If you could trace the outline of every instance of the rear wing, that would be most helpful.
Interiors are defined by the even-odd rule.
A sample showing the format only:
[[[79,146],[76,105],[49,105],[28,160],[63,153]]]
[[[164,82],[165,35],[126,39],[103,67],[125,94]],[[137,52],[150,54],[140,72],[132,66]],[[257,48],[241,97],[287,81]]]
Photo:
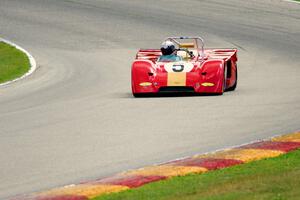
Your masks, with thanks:
[[[207,48],[209,49],[204,49],[204,41],[201,37],[195,36],[183,36],[181,37],[168,37],[164,40],[166,41],[170,41],[174,43],[179,49],[182,48],[190,50],[188,51],[193,51],[197,53],[197,58],[201,60],[202,61],[209,59],[221,59],[226,60],[230,59],[234,61],[237,61],[237,49],[221,48],[215,49]],[[137,52],[136,57],[136,59],[150,60],[154,62],[156,62],[159,56],[161,56],[161,52],[160,49],[141,49]]]
[[[160,55],[161,57],[161,53],[160,49],[141,49],[137,52],[136,57],[136,59],[148,60],[152,60],[150,61],[155,62],[157,60]]]
[[[237,49],[233,48],[232,49],[226,48],[217,48],[219,49],[213,48],[207,48],[209,49],[205,49],[205,59],[222,59],[226,61],[230,59],[235,62],[238,60],[237,57]]]
[[[225,48],[224,49],[220,48],[208,48],[204,50],[203,57],[202,59],[204,60],[217,59],[221,59],[226,61],[230,59],[235,62],[238,60],[237,57],[237,49],[233,49]],[[161,56],[161,52],[160,49],[141,49],[137,52],[135,60],[136,59],[143,60],[149,60],[153,62],[156,62],[159,56]]]

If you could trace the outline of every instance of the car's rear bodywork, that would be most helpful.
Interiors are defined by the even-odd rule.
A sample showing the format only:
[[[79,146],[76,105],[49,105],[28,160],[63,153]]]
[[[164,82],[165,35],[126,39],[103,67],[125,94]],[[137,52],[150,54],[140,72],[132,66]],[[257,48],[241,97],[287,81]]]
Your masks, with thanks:
[[[237,82],[237,49],[204,49],[203,40],[198,37],[171,37],[166,39],[176,43],[177,47],[178,47],[177,54],[182,57],[182,61],[172,62],[159,62],[158,59],[161,55],[160,49],[142,49],[137,52],[136,59],[132,65],[132,92],[134,96],[139,96],[139,95],[164,92],[189,92],[209,94],[223,94],[224,91],[233,90],[236,88]]]

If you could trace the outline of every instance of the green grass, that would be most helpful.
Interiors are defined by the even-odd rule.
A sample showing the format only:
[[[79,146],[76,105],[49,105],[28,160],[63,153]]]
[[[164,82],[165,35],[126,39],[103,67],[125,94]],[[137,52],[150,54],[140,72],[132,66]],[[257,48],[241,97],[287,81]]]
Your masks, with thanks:
[[[182,177],[176,177],[168,180],[152,183],[136,189],[128,190],[123,192],[106,195],[95,198],[94,200],[148,200],[152,199],[159,200],[175,200],[179,199],[186,200],[245,200],[300,200],[300,150],[298,150],[293,152],[274,158],[257,161],[245,164],[201,174],[194,174]]]
[[[3,42],[0,42],[0,83],[7,82],[7,81],[15,79],[22,76],[24,74],[30,69],[30,63],[28,57],[22,52],[14,47],[11,46]]]

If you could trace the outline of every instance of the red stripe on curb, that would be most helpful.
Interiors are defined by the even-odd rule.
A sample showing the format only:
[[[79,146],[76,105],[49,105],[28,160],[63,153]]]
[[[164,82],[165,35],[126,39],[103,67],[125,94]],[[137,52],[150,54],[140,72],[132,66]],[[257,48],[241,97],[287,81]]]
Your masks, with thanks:
[[[81,196],[69,195],[60,195],[58,196],[44,196],[43,198],[43,196],[35,198],[35,200],[87,200],[89,199],[85,196]]]
[[[168,177],[162,176],[143,176],[137,175],[135,176],[130,176],[120,177],[105,179],[98,181],[90,183],[93,184],[102,184],[117,185],[128,186],[126,187],[134,188],[139,187],[148,183],[149,183],[166,179]]]
[[[186,166],[192,166],[203,167],[209,170],[212,170],[219,169],[243,163],[243,161],[231,159],[223,159],[205,158],[187,158],[187,159],[175,161],[169,164],[175,165]]]
[[[277,150],[285,152],[287,152],[300,148],[300,142],[278,142],[266,141],[262,141],[264,142],[259,142],[243,146],[239,147],[245,149],[247,149],[251,148],[252,149],[264,149],[273,150]]]

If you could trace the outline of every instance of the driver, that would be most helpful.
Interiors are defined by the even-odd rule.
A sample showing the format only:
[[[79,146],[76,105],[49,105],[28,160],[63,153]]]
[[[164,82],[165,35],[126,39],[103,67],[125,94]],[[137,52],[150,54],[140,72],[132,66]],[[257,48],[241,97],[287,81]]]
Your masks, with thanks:
[[[169,61],[167,62],[172,62],[181,61],[181,57],[176,55],[176,52],[174,43],[168,40],[166,41],[164,41],[161,46],[161,50],[162,54],[159,58],[158,61],[160,62]]]

